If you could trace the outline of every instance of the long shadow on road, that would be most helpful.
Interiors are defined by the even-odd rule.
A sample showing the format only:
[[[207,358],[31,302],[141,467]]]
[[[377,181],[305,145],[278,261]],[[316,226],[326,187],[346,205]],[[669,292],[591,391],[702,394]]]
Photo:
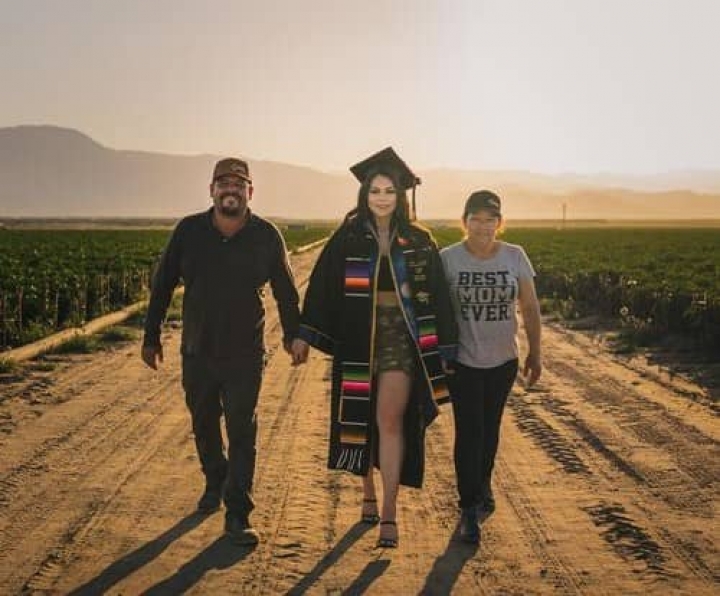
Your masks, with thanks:
[[[306,593],[312,586],[328,569],[338,562],[345,553],[356,542],[367,532],[371,529],[371,526],[358,522],[347,531],[347,532],[331,551],[326,554],[304,578],[287,592],[288,596],[299,596]],[[376,577],[377,568],[374,567],[368,571],[369,575],[361,575],[363,584],[371,583]],[[380,572],[384,572],[384,567]],[[359,577],[356,581],[360,581]]]
[[[373,582],[383,574],[390,564],[390,560],[386,559],[382,560],[376,560],[367,564],[363,571],[349,587],[342,591],[342,596],[358,596],[365,593],[370,587]]]
[[[457,528],[448,544],[444,553],[436,559],[431,570],[426,579],[425,584],[419,593],[425,596],[437,596],[450,594],[467,561],[473,558],[478,550],[478,546],[465,543],[458,540]]]
[[[184,593],[201,580],[208,571],[215,569],[226,569],[245,559],[256,547],[239,547],[226,537],[220,537],[204,550],[185,564],[172,576],[156,584],[143,592],[143,596],[172,596]]]
[[[149,563],[156,558],[176,540],[196,528],[208,518],[197,514],[193,514],[182,519],[171,528],[151,541],[113,563],[92,580],[70,592],[70,596],[87,596],[101,594],[110,589],[111,587]]]

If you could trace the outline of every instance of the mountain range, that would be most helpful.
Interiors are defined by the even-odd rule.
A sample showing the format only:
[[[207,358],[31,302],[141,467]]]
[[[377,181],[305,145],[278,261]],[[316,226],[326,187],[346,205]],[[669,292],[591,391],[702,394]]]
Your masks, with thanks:
[[[0,217],[176,217],[209,207],[208,187],[211,170],[219,155],[181,155],[110,149],[77,130],[52,126],[25,125],[0,129]],[[474,171],[450,169],[431,169],[417,172],[423,181],[416,194],[420,219],[455,219],[460,215],[465,197],[474,189],[491,188],[503,197],[505,215],[511,219],[561,219],[564,207],[568,219],[720,219],[720,171],[682,171],[653,176],[599,175],[548,175],[517,171]],[[355,204],[358,183],[349,174],[329,172],[245,156],[249,162],[255,187],[252,208],[263,215],[293,219],[338,219]]]

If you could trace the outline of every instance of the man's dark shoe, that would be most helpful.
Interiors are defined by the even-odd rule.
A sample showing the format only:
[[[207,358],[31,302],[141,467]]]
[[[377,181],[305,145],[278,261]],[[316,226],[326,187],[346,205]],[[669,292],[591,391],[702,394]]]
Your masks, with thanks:
[[[221,490],[217,489],[207,488],[199,500],[197,506],[198,513],[212,513],[216,511],[220,508],[222,497]]]
[[[259,533],[252,527],[247,519],[236,516],[228,515],[225,521],[225,533],[234,544],[242,546],[253,546],[259,543]]]
[[[470,507],[462,510],[460,525],[460,537],[463,542],[476,545],[480,543],[480,527],[478,523],[478,519],[475,507]]]

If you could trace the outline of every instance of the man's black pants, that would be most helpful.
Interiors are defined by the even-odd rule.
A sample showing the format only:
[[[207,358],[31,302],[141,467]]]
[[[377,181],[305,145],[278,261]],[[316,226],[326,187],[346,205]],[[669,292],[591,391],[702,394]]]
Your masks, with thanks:
[[[264,357],[262,353],[254,355],[222,359],[214,359],[193,355],[183,355],[183,385],[186,396],[186,402],[191,414],[196,447],[208,488],[220,491],[224,489],[224,500],[228,515],[246,518],[254,507],[252,489],[256,455],[257,422],[255,413],[262,376]],[[221,414],[224,414],[226,431],[228,439],[228,457],[225,456],[220,424]]]
[[[491,477],[498,446],[501,420],[506,401],[517,374],[519,360],[513,359],[498,367],[487,369],[468,367],[456,362],[455,373],[450,378],[450,385],[455,425],[455,435],[454,456],[460,508],[466,508],[476,506],[489,494]]]

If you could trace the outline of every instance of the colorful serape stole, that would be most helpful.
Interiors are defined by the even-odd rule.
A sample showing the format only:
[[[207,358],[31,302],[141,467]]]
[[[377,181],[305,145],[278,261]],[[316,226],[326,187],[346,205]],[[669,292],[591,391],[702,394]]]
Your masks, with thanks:
[[[364,455],[368,441],[368,433],[371,416],[371,376],[370,363],[365,361],[348,361],[341,362],[340,397],[338,412],[339,439],[340,447],[335,466],[337,468],[356,472],[362,468]],[[371,287],[371,259],[366,257],[347,257],[345,263],[345,274],[344,289],[346,302],[356,303],[348,308],[350,312],[361,313],[367,312]],[[367,352],[363,350],[363,355],[357,354],[358,358],[367,357]]]
[[[336,464],[337,468],[353,471],[362,467],[363,463],[362,459],[366,448],[369,424],[371,417],[371,378],[369,362],[344,362],[340,365],[342,370],[340,404],[338,416],[340,451]]]
[[[446,403],[450,398],[449,390],[447,386],[445,374],[442,369],[442,363],[438,347],[438,340],[436,320],[435,315],[427,315],[417,317],[419,334],[418,341],[421,357],[429,376],[433,399],[439,404]]]
[[[370,293],[370,285],[371,264],[369,258],[347,257],[345,265],[345,283],[344,285],[346,297],[354,297],[367,298]]]
[[[429,380],[429,389],[436,404],[448,403],[450,396],[442,366],[442,360],[440,356],[436,317],[430,303],[430,292],[428,286],[428,274],[429,260],[428,249],[424,248],[419,250],[409,249],[403,251],[407,263],[408,277],[411,281],[415,291],[413,297],[412,306],[415,315],[417,339],[421,359]]]

